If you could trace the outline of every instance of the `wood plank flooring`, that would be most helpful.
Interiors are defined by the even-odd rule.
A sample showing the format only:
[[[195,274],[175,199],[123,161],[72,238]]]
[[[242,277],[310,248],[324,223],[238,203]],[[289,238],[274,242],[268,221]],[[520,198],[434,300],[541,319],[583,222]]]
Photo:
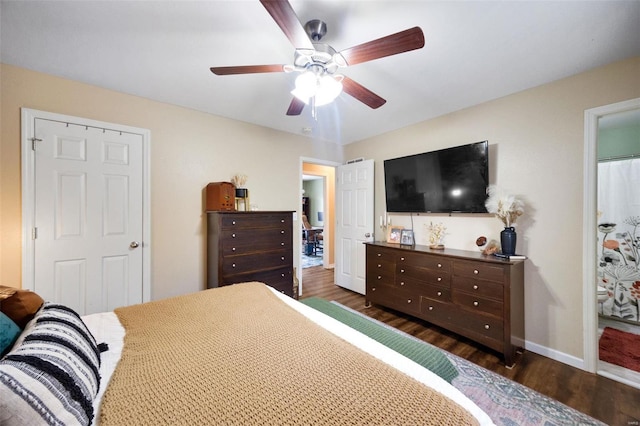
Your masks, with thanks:
[[[499,353],[419,319],[375,305],[369,308],[364,308],[364,296],[334,285],[334,271],[320,266],[302,270],[303,292],[301,299],[314,296],[329,300],[333,300],[477,364],[546,395],[591,416],[613,426],[640,425],[640,390],[601,376],[589,373],[531,352],[520,353],[516,358],[516,364],[511,370],[505,367]]]

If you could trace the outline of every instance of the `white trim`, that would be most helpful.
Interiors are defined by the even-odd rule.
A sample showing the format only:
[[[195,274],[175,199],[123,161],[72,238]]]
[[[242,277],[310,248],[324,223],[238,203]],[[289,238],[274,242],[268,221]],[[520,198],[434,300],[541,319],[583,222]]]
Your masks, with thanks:
[[[571,366],[577,368],[584,370],[584,361],[581,359],[572,355],[571,355],[529,341],[526,341],[524,346],[526,350],[530,351],[554,360]]]
[[[31,138],[36,137],[33,133],[35,126],[35,119],[38,118],[72,123],[81,123],[86,126],[105,128],[142,135],[143,144],[143,242],[142,269],[143,273],[142,284],[142,301],[146,302],[151,300],[151,233],[150,160],[150,130],[60,114],[53,113],[26,108],[21,108],[21,132],[22,174],[21,178],[22,196],[22,288],[34,290],[34,246],[31,232],[34,228],[35,200],[35,172],[33,151],[31,147]]]
[[[598,359],[597,334],[598,325],[597,320],[596,289],[596,271],[597,211],[597,140],[599,119],[605,115],[623,112],[640,108],[640,98],[630,100],[590,109],[585,111],[585,124],[584,131],[585,135],[584,156],[583,233],[583,337],[584,370],[595,373]]]

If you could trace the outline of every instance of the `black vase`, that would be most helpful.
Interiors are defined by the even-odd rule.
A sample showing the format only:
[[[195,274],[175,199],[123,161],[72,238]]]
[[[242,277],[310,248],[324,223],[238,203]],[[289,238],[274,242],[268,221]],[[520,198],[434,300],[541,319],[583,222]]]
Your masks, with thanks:
[[[517,235],[515,231],[514,227],[505,227],[505,229],[501,232],[500,237],[501,241],[502,253],[506,255],[514,255],[516,246]]]

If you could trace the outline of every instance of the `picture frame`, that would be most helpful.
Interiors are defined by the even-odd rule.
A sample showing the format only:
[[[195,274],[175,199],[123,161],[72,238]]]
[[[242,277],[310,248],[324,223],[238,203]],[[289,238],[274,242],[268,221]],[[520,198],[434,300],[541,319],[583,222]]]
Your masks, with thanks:
[[[403,245],[409,245],[413,246],[415,244],[414,239],[414,234],[413,230],[404,230],[404,228],[401,232],[400,244]]]
[[[387,243],[395,243],[400,244],[402,231],[405,228],[401,226],[392,226],[387,228]]]

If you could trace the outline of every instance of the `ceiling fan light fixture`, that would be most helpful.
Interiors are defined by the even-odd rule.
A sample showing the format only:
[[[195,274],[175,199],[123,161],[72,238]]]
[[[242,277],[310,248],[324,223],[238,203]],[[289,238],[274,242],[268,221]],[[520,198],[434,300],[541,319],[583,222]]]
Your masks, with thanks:
[[[308,105],[310,102],[311,98],[315,98],[315,105],[318,106],[326,105],[336,99],[342,91],[342,85],[341,81],[344,76],[334,76],[326,74],[320,75],[312,71],[305,71],[296,78],[295,85],[295,89],[290,93]]]

